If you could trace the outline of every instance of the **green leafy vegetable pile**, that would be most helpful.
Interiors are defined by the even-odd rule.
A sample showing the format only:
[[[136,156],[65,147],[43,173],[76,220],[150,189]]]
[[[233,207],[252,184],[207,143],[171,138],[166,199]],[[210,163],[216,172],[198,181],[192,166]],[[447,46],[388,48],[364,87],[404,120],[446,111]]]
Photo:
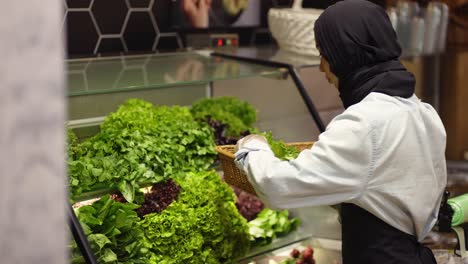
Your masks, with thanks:
[[[79,208],[77,214],[94,252],[99,259],[100,263],[148,263],[154,264],[211,263],[215,264],[226,263],[235,263],[235,259],[245,255],[250,248],[250,241],[249,228],[246,220],[239,214],[235,205],[235,195],[231,188],[213,171],[192,172],[175,180],[180,187],[179,197],[162,211],[148,214],[141,220],[135,211],[139,206],[129,203],[120,203],[111,199],[106,195],[92,205]],[[75,245],[73,252],[74,263],[84,263],[84,259],[79,256]]]
[[[182,179],[176,180],[182,189],[177,200],[170,204],[163,212],[146,215],[139,225],[145,230],[145,247],[149,248],[152,254],[150,262],[159,264],[186,263],[234,263],[235,259],[246,254],[250,247],[248,228],[247,222],[238,212],[235,205],[235,195],[229,186],[221,181],[220,177],[213,171],[192,173]]]
[[[143,245],[143,231],[138,224],[139,218],[134,210],[140,206],[129,203],[119,203],[109,198],[109,195],[105,195],[98,201],[88,206],[81,207],[75,211],[80,222],[87,237],[91,247],[99,263],[135,263],[147,263],[146,258],[148,258],[148,250]],[[85,263],[84,259],[75,245],[72,245],[72,263]]]
[[[131,99],[119,107],[116,112],[109,115],[101,126],[101,131],[93,137],[69,149],[69,182],[72,198],[84,192],[90,191],[101,188],[118,187],[127,201],[132,202],[135,194],[135,189],[141,182],[157,182],[169,177],[174,174],[190,171],[206,170],[213,162],[216,154],[213,136],[210,128],[195,121],[187,107],[180,107],[154,106],[150,103],[139,99]]]
[[[204,98],[194,103],[190,109],[195,119],[206,120],[207,115],[212,119],[218,121],[228,126],[227,129],[227,136],[239,136],[246,131],[253,131],[253,125],[256,121],[257,117],[256,111],[253,106],[246,102],[234,97],[221,97],[217,98]]]
[[[270,244],[277,236],[281,236],[286,234],[297,229],[298,225],[300,224],[300,220],[297,218],[289,219],[289,214],[287,210],[280,211],[276,211],[266,208],[258,214],[257,218],[249,222],[248,223],[249,227],[249,231],[253,244],[259,246]]]
[[[100,263],[155,263],[160,264],[197,263],[234,263],[235,259],[244,256],[252,245],[264,245],[270,243],[274,238],[295,230],[299,223],[298,219],[289,220],[287,211],[280,212],[264,209],[257,218],[249,222],[240,215],[235,203],[236,197],[232,189],[213,171],[206,171],[213,163],[215,155],[213,132],[207,124],[199,121],[209,116],[229,125],[230,133],[238,136],[247,130],[253,131],[252,125],[256,120],[256,112],[251,106],[234,98],[202,99],[190,109],[186,107],[153,106],[151,103],[136,99],[129,100],[106,118],[99,133],[80,144],[75,136],[70,130],[68,144],[69,185],[72,199],[85,192],[117,187],[123,196],[115,200],[106,195],[93,205],[81,207],[75,211]],[[265,135],[275,154],[283,160],[297,157],[298,151],[280,141],[274,141],[270,133]],[[138,189],[140,183],[162,183],[153,187],[154,193],[144,196]],[[72,251],[73,263],[83,263],[83,258],[77,254],[76,244]],[[142,208],[132,202],[144,203]],[[137,210],[144,216],[141,220],[138,216]]]
[[[282,160],[289,160],[294,159],[298,156],[300,151],[296,148],[293,146],[287,146],[284,142],[280,140],[274,139],[271,132],[263,132],[262,135],[265,136],[275,156]]]

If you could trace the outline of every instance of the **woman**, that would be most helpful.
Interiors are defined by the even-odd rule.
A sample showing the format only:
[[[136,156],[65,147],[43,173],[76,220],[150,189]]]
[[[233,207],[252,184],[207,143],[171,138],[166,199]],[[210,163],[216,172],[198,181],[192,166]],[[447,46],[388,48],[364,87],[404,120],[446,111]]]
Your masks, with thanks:
[[[289,208],[343,203],[341,209],[343,263],[354,263],[397,263],[401,264],[436,263],[431,251],[419,243],[430,231],[436,222],[440,203],[446,182],[446,169],[445,156],[446,134],[442,123],[436,111],[429,105],[421,102],[414,94],[415,78],[398,61],[401,51],[394,31],[384,9],[370,2],[362,0],[347,0],[328,7],[316,22],[314,30],[318,49],[321,53],[321,69],[330,83],[338,88],[345,111],[332,120],[312,148],[301,152],[297,159],[290,161],[281,161],[275,158],[264,138],[257,135],[251,135],[240,140],[237,145],[236,160],[238,167],[245,171],[261,199],[273,208]]]

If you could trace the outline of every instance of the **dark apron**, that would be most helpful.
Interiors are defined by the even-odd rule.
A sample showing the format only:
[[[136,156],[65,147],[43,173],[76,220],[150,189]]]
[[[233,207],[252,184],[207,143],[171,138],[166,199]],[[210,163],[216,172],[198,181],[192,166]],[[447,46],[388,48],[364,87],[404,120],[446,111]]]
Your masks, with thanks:
[[[399,230],[389,225],[365,210],[353,204],[341,204],[341,211],[342,233],[342,250],[343,264],[436,264],[436,261],[431,250],[419,243],[415,237]]]

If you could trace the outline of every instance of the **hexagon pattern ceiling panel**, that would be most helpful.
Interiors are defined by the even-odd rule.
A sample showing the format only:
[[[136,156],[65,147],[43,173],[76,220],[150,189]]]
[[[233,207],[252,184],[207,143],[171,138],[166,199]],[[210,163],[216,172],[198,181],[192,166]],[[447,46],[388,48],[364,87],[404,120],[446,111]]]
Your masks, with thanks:
[[[161,48],[174,50],[183,47],[181,39],[177,32],[172,32],[168,29],[167,2],[170,0],[64,0],[64,24],[62,29],[66,31],[68,46],[68,53],[71,57],[89,55],[96,55],[102,53],[125,53],[134,51],[143,52],[154,52]],[[155,17],[162,12],[167,16],[163,16],[164,21]],[[164,24],[162,33],[159,29],[158,23]],[[157,8],[161,4],[161,9]],[[162,43],[158,43],[161,38]]]
[[[91,11],[95,18],[98,28],[102,34],[120,34],[129,9],[125,0],[94,0],[93,5]]]
[[[125,27],[123,35],[127,45],[128,50],[130,51],[151,50],[155,41],[156,37],[159,33],[156,23],[150,12],[144,11],[139,11],[135,12],[132,12]]]
[[[90,5],[92,0],[65,0],[65,2],[69,8],[89,8]]]
[[[129,0],[129,3],[131,7],[136,8],[146,8],[150,6],[150,2],[152,2],[149,0]]]
[[[92,15],[88,12],[79,12],[71,10],[66,12],[65,19],[67,27],[67,32],[74,32],[74,34],[67,34],[68,52],[71,54],[81,54],[88,53],[90,50],[93,51],[99,39],[99,35],[97,30],[93,21]]]
[[[68,53],[69,57],[80,57],[98,55],[112,55],[133,52],[173,51],[183,47],[181,36],[170,27],[170,20],[171,0],[63,0],[63,29],[66,34]],[[275,6],[281,1],[290,3],[291,0],[260,0],[268,6]],[[259,35],[255,29],[252,36]],[[251,38],[250,44],[257,38]],[[247,34],[246,40],[250,38]]]

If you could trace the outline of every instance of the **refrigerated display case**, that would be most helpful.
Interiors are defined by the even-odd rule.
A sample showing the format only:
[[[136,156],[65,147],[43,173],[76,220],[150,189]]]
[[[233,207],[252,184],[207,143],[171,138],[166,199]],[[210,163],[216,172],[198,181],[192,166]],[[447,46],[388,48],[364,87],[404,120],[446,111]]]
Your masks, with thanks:
[[[67,127],[72,128],[79,138],[83,139],[96,134],[105,116],[114,111],[129,98],[139,98],[157,105],[177,105],[188,106],[202,98],[225,95],[243,95],[241,99],[251,102],[255,108],[261,109],[263,116],[270,117],[279,113],[287,113],[283,118],[276,118],[258,124],[259,130],[273,130],[278,137],[294,141],[313,141],[317,139],[307,136],[312,129],[322,132],[324,125],[314,106],[313,100],[305,90],[298,72],[303,68],[318,67],[319,57],[305,57],[281,51],[274,47],[244,48],[229,50],[183,52],[168,54],[145,54],[141,55],[68,60],[68,117]],[[267,263],[284,259],[292,248],[312,246],[317,250],[316,263],[341,263],[340,253],[341,235],[338,213],[332,207],[322,206],[289,210],[291,216],[300,218],[302,222],[297,230],[285,236],[277,238],[269,245],[254,248],[246,255],[238,260],[239,263]],[[429,244],[433,249],[440,264],[458,260],[448,248],[455,248],[457,241],[456,237],[449,237],[441,242],[440,233],[432,233]],[[110,190],[83,195],[82,199],[94,197]],[[81,232],[71,229],[76,232],[75,237],[84,237]],[[77,225],[77,221],[71,217],[71,225]],[[297,119],[299,111],[305,116]],[[265,103],[273,106],[265,108]],[[301,134],[296,131],[307,131]],[[229,89],[237,90],[230,93]]]
[[[73,129],[79,139],[84,139],[98,133],[100,124],[108,114],[116,110],[118,106],[130,98],[139,98],[150,102],[156,105],[175,105],[188,106],[202,98],[212,97],[217,86],[212,84],[229,80],[233,81],[250,78],[255,81],[249,89],[256,90],[257,80],[266,78],[270,81],[282,83],[296,82],[284,64],[261,65],[222,57],[214,55],[209,51],[198,51],[196,52],[183,52],[168,54],[149,54],[129,56],[77,59],[67,61],[68,69],[67,73],[68,81],[68,109],[69,115],[67,127]],[[337,212],[332,208],[326,206],[295,209],[290,210],[291,216],[300,218],[302,222],[297,230],[283,237],[279,237],[267,246],[253,248],[247,255],[237,261],[241,263],[248,263],[252,261],[260,263],[276,256],[280,257],[288,248],[303,245],[312,245],[320,251],[321,258],[333,258],[339,259],[340,231]],[[294,104],[302,105],[304,111],[310,113],[309,122],[318,126],[324,126],[319,117],[311,113],[315,110],[309,97],[299,89],[283,89],[281,93],[290,93]],[[110,190],[84,195],[83,199],[88,199],[109,191]],[[277,126],[285,126],[279,122]],[[312,66],[318,66],[317,62]],[[283,136],[278,134],[279,139]]]

